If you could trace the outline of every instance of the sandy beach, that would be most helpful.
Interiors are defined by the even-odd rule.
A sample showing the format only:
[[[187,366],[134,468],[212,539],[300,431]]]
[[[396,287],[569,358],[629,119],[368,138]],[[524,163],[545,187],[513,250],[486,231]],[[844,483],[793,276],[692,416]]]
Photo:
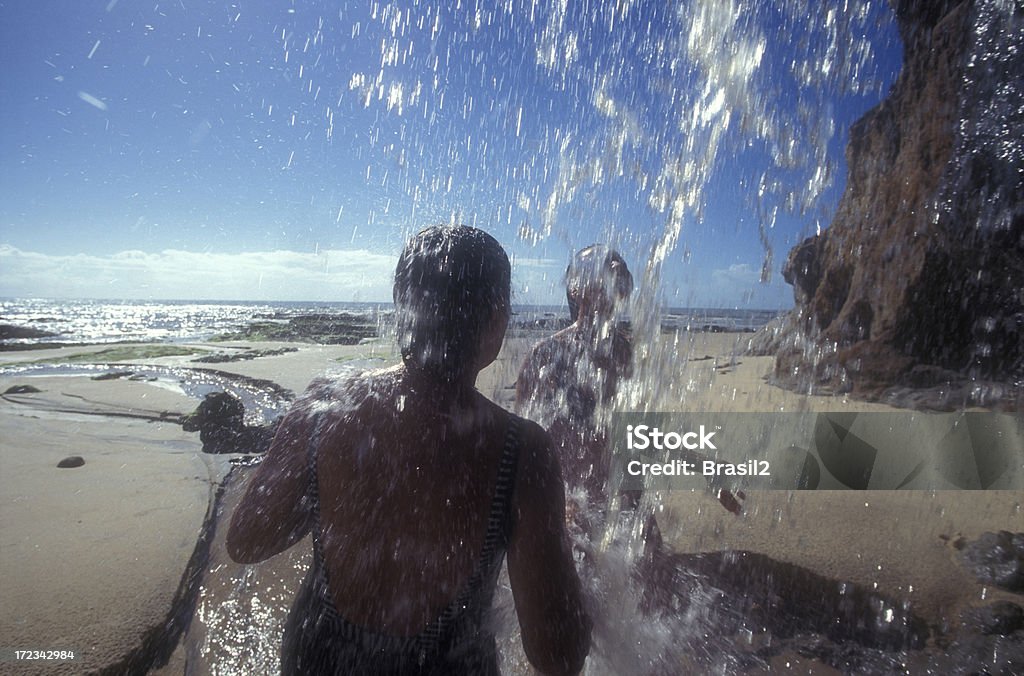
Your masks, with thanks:
[[[91,411],[142,408],[183,413],[193,408],[189,399],[142,383],[42,377],[30,380],[41,393],[0,400],[0,424],[4,431],[0,449],[0,567],[5,581],[0,586],[0,644],[13,650],[74,650],[76,661],[60,664],[18,662],[5,665],[16,673],[83,673],[104,667],[123,672],[136,654],[147,652],[181,604],[182,584],[209,512],[213,494],[226,473],[226,463],[197,452],[195,441],[176,424],[92,415]],[[72,455],[85,460],[81,467],[59,468],[57,463]],[[26,380],[2,378],[0,392]]]
[[[198,434],[186,433],[172,417],[192,411],[198,400],[162,383],[116,379],[98,380],[82,375],[13,373],[0,378],[0,425],[4,431],[0,448],[0,649],[76,651],[73,663],[8,662],[4,673],[128,673],[187,674],[273,673],[282,622],[308,556],[308,542],[256,567],[230,563],[223,550],[223,525],[247,470],[232,466],[230,456],[202,454]],[[991,531],[1020,530],[1024,493],[1013,491],[748,491],[738,517],[722,509],[710,490],[663,491],[655,512],[666,543],[677,552],[751,551],[813,571],[824,578],[857,585],[906,603],[931,626],[953,632],[963,610],[1002,598],[1020,602],[1020,597],[977,581],[968,573],[953,545]],[[889,407],[835,397],[803,396],[767,384],[772,358],[743,356],[738,348],[749,334],[683,333],[675,346],[677,367],[658,410],[751,411],[892,411]],[[228,377],[268,380],[297,394],[315,377],[396,362],[394,350],[386,340],[357,346],[289,345],[297,350],[278,355],[212,365]],[[502,405],[510,405],[516,374],[531,338],[510,338],[497,362],[480,375],[478,389]],[[93,348],[63,348],[0,354],[0,365],[52,360],[55,364]],[[277,344],[240,343],[193,345],[197,353],[273,347]],[[144,359],[147,366],[196,368],[191,355]],[[831,673],[813,658],[786,654],[775,657],[818,673]],[[57,468],[70,455],[84,459],[80,467]],[[28,385],[39,391],[11,395],[12,387]],[[133,370],[129,361],[108,370]],[[115,414],[167,417],[164,421]]]

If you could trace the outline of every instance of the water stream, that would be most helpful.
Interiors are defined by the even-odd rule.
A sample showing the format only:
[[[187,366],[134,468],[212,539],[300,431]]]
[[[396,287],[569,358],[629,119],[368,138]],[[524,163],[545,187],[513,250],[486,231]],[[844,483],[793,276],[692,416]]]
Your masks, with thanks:
[[[651,412],[684,406],[696,386],[673,376],[685,359],[683,346],[664,331],[666,307],[715,307],[765,312],[790,305],[790,291],[779,279],[780,264],[792,245],[827,228],[844,185],[843,151],[851,124],[881,100],[900,72],[902,48],[890,3],[883,0],[679,0],[675,1],[457,0],[294,1],[263,7],[240,2],[192,9],[176,2],[130,20],[158,38],[167,17],[188,23],[175,54],[199,54],[196,76],[167,62],[168,82],[215,92],[193,100],[191,88],[179,109],[199,108],[188,144],[193,155],[232,155],[257,188],[234,186],[249,210],[289,211],[251,234],[263,247],[313,250],[326,276],[342,246],[366,255],[348,268],[380,264],[368,251],[393,253],[411,233],[435,223],[472,224],[493,233],[512,254],[516,293],[529,303],[558,304],[564,295],[563,272],[572,253],[597,241],[619,250],[632,271],[636,288],[615,319],[630,319],[633,374],[597,405],[587,424],[606,431],[617,411]],[[575,533],[579,562],[596,628],[586,674],[737,673],[767,670],[778,655],[799,654],[817,667],[889,674],[911,662],[939,673],[951,665],[937,652],[920,657],[933,631],[907,602],[760,554],[735,550],[706,553],[676,552],[653,533],[650,518],[663,515],[664,496],[653,490],[626,510],[614,484],[603,497],[573,498],[594,530]],[[309,563],[295,551],[260,569],[232,565],[223,554],[222,531],[214,542],[191,630],[181,647],[190,673],[273,673],[289,591]],[[129,367],[139,377],[167,380],[194,397],[225,387],[243,398],[254,423],[270,420],[291,398],[278,388],[193,369]],[[970,112],[960,141],[964,155],[993,138],[1019,165],[1019,141],[1005,136],[999,119],[1022,111],[1016,91],[988,93],[1003,108]],[[979,0],[977,62],[982,66],[1021,49],[993,26],[1019,21],[1020,2]],[[527,673],[507,586],[501,589],[497,613],[506,673]],[[999,192],[980,210],[978,229],[1010,227],[1013,197]],[[601,392],[606,383],[596,371],[579,368],[573,376],[584,387]],[[243,112],[227,123],[196,100]],[[26,375],[96,371],[66,366],[23,370]],[[104,113],[108,104],[82,90],[77,99]],[[981,95],[990,88],[979,65],[971,84]],[[87,60],[102,59],[106,46],[96,41]],[[194,51],[187,46],[210,35],[223,35]],[[228,191],[214,185],[217,207]],[[114,0],[105,9],[116,19],[120,10]],[[264,260],[254,286],[262,292]],[[808,353],[828,348],[806,341]],[[265,181],[272,194],[253,194]],[[228,492],[220,519],[235,498]]]
[[[688,392],[665,374],[677,366],[680,346],[662,338],[662,306],[689,304],[688,281],[735,267],[750,295],[778,281],[779,258],[800,238],[826,227],[844,181],[839,152],[852,121],[881,99],[900,67],[899,44],[890,7],[880,0],[848,0],[840,4],[790,0],[694,0],[679,2],[435,2],[420,0],[335,9],[315,2],[297,9],[278,25],[283,85],[301,93],[290,120],[307,131],[296,151],[307,160],[350,151],[371,194],[368,206],[339,196],[338,228],[357,241],[366,237],[399,241],[423,224],[439,221],[477,225],[502,234],[526,271],[518,281],[523,289],[540,286],[558,297],[565,254],[597,240],[619,248],[635,273],[636,287],[630,306],[635,374],[595,413],[592,423],[607,428],[613,411],[657,411],[666,401],[685,402]],[[578,545],[601,553],[582,568],[597,624],[588,674],[735,672],[762,668],[787,645],[880,673],[900,667],[900,651],[923,647],[928,631],[908,606],[767,557],[733,552],[704,555],[666,554],[644,580],[636,572],[648,550],[646,520],[658,509],[659,495],[648,492],[637,510],[617,516],[616,505],[596,516],[604,529]],[[511,640],[505,667],[514,674],[526,666]],[[832,610],[849,624],[823,628]],[[556,259],[537,273],[531,261]],[[508,633],[516,633],[505,602]],[[342,175],[353,171],[327,158]]]

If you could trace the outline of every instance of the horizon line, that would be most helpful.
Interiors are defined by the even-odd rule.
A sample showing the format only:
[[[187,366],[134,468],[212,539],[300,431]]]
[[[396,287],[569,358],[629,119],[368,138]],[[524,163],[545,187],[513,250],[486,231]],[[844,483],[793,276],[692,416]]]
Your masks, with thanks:
[[[377,305],[394,306],[394,301],[356,300],[311,300],[307,299],[297,300],[256,300],[208,298],[204,299],[170,298],[145,298],[77,297],[22,296],[0,296],[0,302],[18,302],[35,301],[58,302],[94,302],[116,304],[182,304],[215,305],[221,304],[246,305],[302,304],[311,305],[319,304],[340,305]],[[663,304],[659,307],[663,311],[725,310],[735,312],[787,312],[793,308],[718,306],[672,306]],[[567,302],[559,303],[512,303],[512,307],[559,308],[567,308]]]

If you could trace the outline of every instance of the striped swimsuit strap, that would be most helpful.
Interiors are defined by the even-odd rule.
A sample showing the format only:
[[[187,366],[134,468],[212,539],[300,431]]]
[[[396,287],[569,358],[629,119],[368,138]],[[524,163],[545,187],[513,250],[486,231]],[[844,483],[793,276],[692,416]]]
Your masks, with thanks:
[[[317,450],[324,420],[318,420],[307,448],[307,462],[310,479],[310,493],[314,518],[311,531],[314,545],[314,562],[321,591],[324,615],[334,622],[342,637],[373,651],[400,652],[426,654],[435,653],[460,613],[473,606],[476,599],[484,593],[489,601],[491,590],[482,589],[489,573],[493,570],[496,556],[504,556],[504,536],[508,522],[518,456],[520,419],[510,413],[508,427],[501,456],[483,545],[472,574],[461,592],[445,610],[419,634],[412,636],[394,636],[377,633],[349,623],[336,609],[329,593],[328,575],[324,561],[319,492]]]

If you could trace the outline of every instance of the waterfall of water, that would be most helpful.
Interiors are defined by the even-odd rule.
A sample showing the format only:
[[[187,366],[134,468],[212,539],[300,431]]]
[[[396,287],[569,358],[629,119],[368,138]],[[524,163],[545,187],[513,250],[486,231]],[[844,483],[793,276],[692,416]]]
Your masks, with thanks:
[[[748,284],[769,283],[776,273],[775,247],[793,244],[777,236],[777,226],[821,229],[835,196],[839,134],[865,100],[877,99],[892,74],[876,62],[875,51],[893,47],[893,22],[884,1],[853,0],[838,6],[801,0],[693,0],[681,2],[549,3],[512,0],[502,3],[373,2],[368,18],[344,11],[301,19],[283,34],[282,45],[315,101],[321,82],[338,96],[320,103],[321,123],[331,143],[360,132],[352,120],[373,120],[367,138],[355,147],[369,184],[379,186],[379,199],[368,215],[371,225],[405,234],[433,221],[464,222],[504,234],[526,267],[529,259],[559,258],[596,240],[618,248],[638,273],[636,293],[626,312],[631,320],[635,372],[587,423],[606,430],[613,410],[655,411],[667,401],[682,402],[687,392],[669,375],[682,347],[661,333],[661,309],[667,301],[700,302],[681,285],[678,267],[700,259],[700,271],[732,261],[731,240],[736,233],[745,252],[760,259]],[[661,665],[695,664],[691,650],[714,592],[691,587],[685,608],[655,618],[643,611],[644,599],[632,570],[645,548],[645,523],[658,498],[650,492],[634,517],[618,519],[613,499],[605,531],[579,547],[602,550],[585,573],[598,618],[592,672],[641,673]],[[530,276],[523,285],[560,295],[559,263],[544,277]],[[586,359],[573,372],[582,387],[598,391],[604,386]],[[727,667],[705,647],[702,659]]]

